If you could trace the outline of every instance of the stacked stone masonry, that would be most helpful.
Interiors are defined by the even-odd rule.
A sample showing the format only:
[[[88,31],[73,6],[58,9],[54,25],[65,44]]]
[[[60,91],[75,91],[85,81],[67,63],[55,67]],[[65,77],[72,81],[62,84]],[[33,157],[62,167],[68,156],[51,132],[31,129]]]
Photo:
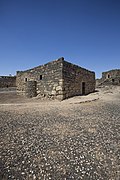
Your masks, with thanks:
[[[95,91],[95,73],[87,70],[76,65],[74,65],[65,61],[63,63],[63,79],[64,81],[63,86],[64,98],[73,97],[71,96],[80,95],[87,94]],[[83,86],[84,83],[84,88]]]
[[[29,98],[34,97],[37,95],[37,91],[36,88],[37,82],[35,81],[27,81],[25,85],[25,96]]]
[[[16,76],[0,76],[0,88],[12,87],[16,87]]]
[[[36,82],[36,94],[35,92],[35,88],[33,88],[34,94],[30,96],[32,97],[36,95],[45,96],[55,98],[61,100],[77,95],[87,94],[95,91],[95,73],[91,71],[89,71],[76,65],[74,65],[64,60],[63,56],[62,58],[59,59],[48,63],[44,65],[28,70],[24,71],[17,71],[17,77],[16,81],[17,85],[17,91],[22,94],[26,95],[26,89],[27,89],[27,94],[29,94],[29,89],[32,93],[32,88],[30,88],[30,84],[29,81],[32,82]],[[27,88],[25,88],[29,86],[29,88]]]

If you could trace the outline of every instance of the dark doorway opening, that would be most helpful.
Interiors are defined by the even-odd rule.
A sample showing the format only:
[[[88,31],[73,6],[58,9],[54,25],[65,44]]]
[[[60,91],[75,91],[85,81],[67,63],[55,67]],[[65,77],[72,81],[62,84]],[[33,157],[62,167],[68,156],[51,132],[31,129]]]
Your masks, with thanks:
[[[42,80],[42,75],[40,75],[40,80]]]
[[[25,78],[25,82],[27,82],[27,78]]]
[[[112,82],[114,82],[114,79],[112,79]]]
[[[82,95],[85,95],[85,82],[82,82]]]

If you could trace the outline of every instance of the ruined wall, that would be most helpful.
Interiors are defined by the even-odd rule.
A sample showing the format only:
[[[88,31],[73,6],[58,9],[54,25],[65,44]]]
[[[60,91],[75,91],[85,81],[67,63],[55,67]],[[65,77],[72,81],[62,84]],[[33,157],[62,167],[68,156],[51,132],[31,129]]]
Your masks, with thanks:
[[[76,65],[74,65],[65,61],[63,63],[63,79],[64,81],[63,86],[63,90],[64,98],[73,97],[71,96],[86,94],[90,93],[95,91],[95,73],[87,70]],[[85,87],[81,87],[83,86],[83,82]]]
[[[14,76],[0,76],[0,88],[11,87],[16,87],[16,76],[12,77]]]
[[[62,74],[63,58],[59,58],[61,59],[56,60],[41,66],[39,66],[35,68],[25,71],[18,71],[17,74],[17,81],[16,79],[17,87],[17,91],[23,94],[25,94],[25,89],[27,80],[28,81],[36,81],[37,83],[37,94],[39,94],[42,96],[57,97],[57,98],[62,100],[63,99],[62,94]]]
[[[102,75],[101,81],[105,84],[111,84],[116,85],[120,85],[120,69],[114,69],[116,70],[112,70],[105,72],[103,72]]]

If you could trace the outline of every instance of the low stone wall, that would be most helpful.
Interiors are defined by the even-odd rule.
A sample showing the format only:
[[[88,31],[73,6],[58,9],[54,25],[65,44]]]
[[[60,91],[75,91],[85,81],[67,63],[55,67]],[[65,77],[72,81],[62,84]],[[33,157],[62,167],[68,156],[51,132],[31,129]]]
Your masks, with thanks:
[[[12,77],[14,76],[0,76],[0,88],[12,87],[16,87],[16,76]]]

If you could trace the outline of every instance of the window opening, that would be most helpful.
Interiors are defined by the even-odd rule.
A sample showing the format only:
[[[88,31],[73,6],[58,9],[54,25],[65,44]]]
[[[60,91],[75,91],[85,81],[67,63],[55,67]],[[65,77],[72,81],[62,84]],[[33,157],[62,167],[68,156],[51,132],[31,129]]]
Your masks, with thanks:
[[[25,78],[25,82],[27,82],[27,78]]]
[[[85,82],[82,82],[82,95],[85,95]]]
[[[42,75],[40,75],[40,80],[42,80]]]

